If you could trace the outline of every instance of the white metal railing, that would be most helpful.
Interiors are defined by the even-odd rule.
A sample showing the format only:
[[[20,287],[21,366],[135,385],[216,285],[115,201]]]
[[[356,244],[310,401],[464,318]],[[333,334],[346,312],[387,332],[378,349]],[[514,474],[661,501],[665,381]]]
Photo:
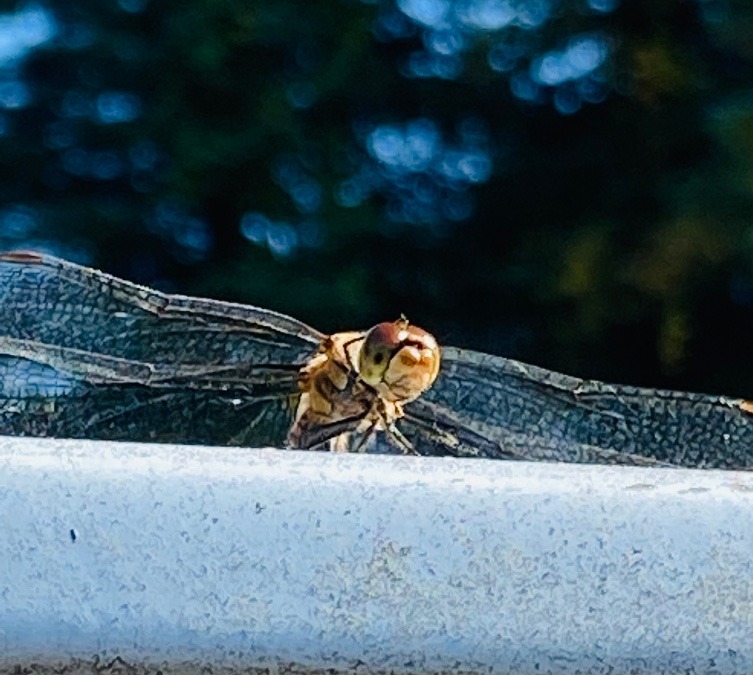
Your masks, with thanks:
[[[75,660],[107,662],[117,658],[141,667],[157,663],[162,671],[219,668],[282,667],[288,663],[346,671],[551,672],[753,672],[753,474],[734,473],[295,452],[289,451],[0,438],[0,671],[34,663],[38,669]]]

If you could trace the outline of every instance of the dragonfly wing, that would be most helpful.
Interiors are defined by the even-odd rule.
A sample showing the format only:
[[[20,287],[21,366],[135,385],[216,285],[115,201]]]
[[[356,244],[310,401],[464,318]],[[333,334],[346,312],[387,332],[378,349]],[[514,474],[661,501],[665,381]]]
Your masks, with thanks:
[[[321,335],[304,324],[273,312],[234,304],[162,294],[51,257],[28,254],[0,254],[0,433],[126,440],[141,440],[253,445],[282,445],[293,416],[299,367],[317,348]]]
[[[539,461],[564,461],[574,463],[592,463],[646,466],[673,466],[649,457],[591,446],[556,437],[525,434],[512,431],[501,433],[498,427],[480,422],[461,423],[459,419],[444,407],[428,401],[422,401],[410,406],[400,424],[400,428],[418,454],[425,455],[449,455],[459,457],[481,457],[495,459]]]
[[[422,439],[430,436],[433,427],[447,430],[450,446],[453,436],[468,437],[470,446],[479,448],[477,454],[563,461],[597,461],[611,463],[652,463],[697,467],[742,468],[753,465],[753,417],[740,408],[742,401],[716,396],[646,389],[582,380],[511,360],[460,349],[446,348],[443,352],[443,370],[435,384],[422,400],[407,407],[416,434],[420,433]]]
[[[10,253],[0,255],[0,336],[77,349],[83,352],[107,355],[141,363],[202,365],[235,363],[280,364],[302,363],[314,352],[323,336],[309,326],[284,315],[250,306],[162,293],[115,278],[100,272],[46,255]]]
[[[117,440],[259,446],[282,446],[293,417],[297,395],[289,393],[295,390],[298,373],[294,370],[269,373],[263,385],[245,384],[219,385],[219,381],[187,384],[179,381],[164,382],[155,387],[134,382],[100,381],[95,384],[80,376],[45,363],[7,355],[0,355],[0,434]]]

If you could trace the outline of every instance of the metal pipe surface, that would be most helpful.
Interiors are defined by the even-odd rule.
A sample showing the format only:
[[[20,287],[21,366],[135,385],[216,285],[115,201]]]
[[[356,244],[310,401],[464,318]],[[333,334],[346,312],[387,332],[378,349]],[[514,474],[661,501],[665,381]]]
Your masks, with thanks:
[[[21,439],[0,437],[0,672],[34,664],[38,672],[63,667],[74,673],[132,664],[145,671],[180,672],[283,671],[553,673],[753,672],[753,476],[747,473],[317,453],[121,443]]]

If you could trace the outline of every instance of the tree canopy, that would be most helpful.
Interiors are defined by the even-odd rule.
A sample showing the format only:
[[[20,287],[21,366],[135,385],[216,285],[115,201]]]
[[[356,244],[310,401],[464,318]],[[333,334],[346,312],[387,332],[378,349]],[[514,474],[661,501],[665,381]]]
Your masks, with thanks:
[[[403,313],[445,342],[515,357],[587,378],[753,395],[753,365],[744,347],[753,331],[753,59],[753,8],[733,0],[313,0],[309,2],[242,0],[62,0],[4,4],[0,19],[0,247],[43,249],[161,289],[242,301],[289,313],[325,331],[361,328]]]

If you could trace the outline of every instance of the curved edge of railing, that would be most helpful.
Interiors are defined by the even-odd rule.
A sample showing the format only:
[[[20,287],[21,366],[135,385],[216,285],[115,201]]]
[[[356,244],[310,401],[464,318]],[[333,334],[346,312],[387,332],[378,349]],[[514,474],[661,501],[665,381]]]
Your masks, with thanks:
[[[629,468],[115,443],[0,438],[0,671],[28,668],[72,673],[137,668],[139,672],[256,672],[501,672],[753,672],[753,475],[733,472]]]

